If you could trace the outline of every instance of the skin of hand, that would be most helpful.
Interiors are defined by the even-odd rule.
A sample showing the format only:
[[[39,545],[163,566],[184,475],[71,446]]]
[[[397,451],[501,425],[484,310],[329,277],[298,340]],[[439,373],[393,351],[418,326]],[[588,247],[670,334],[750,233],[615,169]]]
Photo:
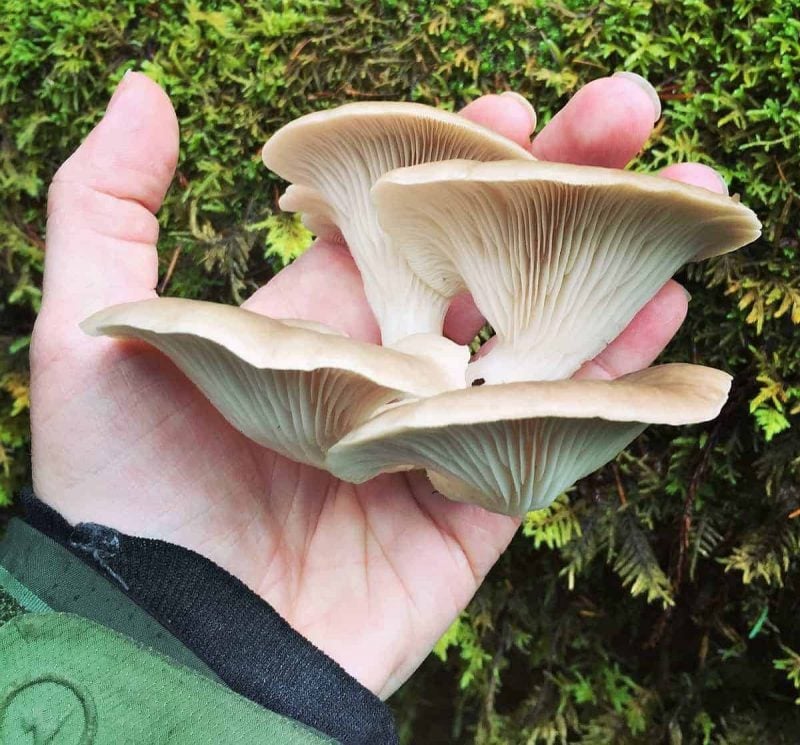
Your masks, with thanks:
[[[166,94],[143,74],[129,73],[119,85],[102,120],[56,174],[50,187],[43,300],[31,347],[33,480],[37,495],[73,522],[94,521],[134,535],[163,539],[203,554],[245,582],[299,631],[377,695],[386,698],[408,678],[469,600],[514,534],[520,521],[441,498],[420,472],[384,475],[360,486],[340,482],[324,472],[285,459],[252,443],[233,429],[167,359],[146,345],[85,336],[77,323],[108,305],[154,297],[157,283],[157,211],[171,181],[178,157],[178,122]],[[487,95],[466,107],[462,114],[532,149],[538,158],[623,168],[649,138],[656,114],[650,94],[622,75],[588,83],[531,143],[533,114],[517,95]],[[345,247],[320,241],[244,303],[249,309],[275,317],[305,318],[335,325],[355,338],[377,343],[379,336],[355,266]],[[671,280],[610,347],[578,373],[586,377],[615,377],[649,365],[680,326],[687,310],[687,294]],[[469,298],[458,298],[447,317],[445,333],[462,344],[472,338],[483,321]],[[686,163],[663,171],[663,176],[724,192],[725,186],[713,170]]]

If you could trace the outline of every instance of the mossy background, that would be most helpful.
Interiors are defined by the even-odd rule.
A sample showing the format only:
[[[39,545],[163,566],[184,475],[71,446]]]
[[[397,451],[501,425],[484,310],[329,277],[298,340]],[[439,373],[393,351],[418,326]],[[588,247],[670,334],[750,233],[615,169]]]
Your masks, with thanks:
[[[640,72],[657,85],[665,112],[637,167],[649,170],[687,159],[716,166],[765,223],[764,239],[744,251],[689,269],[681,277],[693,295],[688,322],[663,357],[726,368],[736,376],[731,400],[715,423],[678,430],[653,427],[612,464],[530,519],[479,594],[416,676],[392,700],[407,743],[796,743],[800,737],[800,485],[800,271],[800,0],[761,2],[529,0],[426,2],[271,2],[263,0],[0,0],[0,503],[10,505],[16,490],[29,479],[27,346],[40,295],[46,188],[51,175],[100,117],[114,85],[127,69],[141,69],[165,86],[176,105],[182,128],[181,157],[176,181],[161,215],[162,289],[170,295],[238,302],[305,247],[311,236],[275,208],[281,185],[261,166],[258,151],[272,130],[296,116],[345,101],[380,98],[414,100],[454,109],[485,92],[514,89],[531,98],[544,123],[582,83],[619,69]]]

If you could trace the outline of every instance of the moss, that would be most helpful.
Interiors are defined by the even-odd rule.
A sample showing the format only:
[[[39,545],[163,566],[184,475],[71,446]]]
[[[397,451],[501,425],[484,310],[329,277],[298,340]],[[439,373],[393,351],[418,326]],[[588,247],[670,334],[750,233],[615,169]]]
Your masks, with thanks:
[[[483,92],[514,88],[532,99],[545,122],[583,82],[621,68],[641,72],[660,89],[665,114],[637,166],[653,170],[674,161],[693,160],[716,166],[765,223],[765,238],[748,250],[684,273],[693,296],[689,321],[664,357],[717,365],[737,376],[731,403],[718,421],[680,433],[653,429],[611,467],[587,480],[521,534],[470,608],[424,668],[395,699],[405,736],[430,742],[794,742],[799,724],[796,704],[797,606],[798,493],[800,380],[800,282],[796,268],[800,244],[800,3],[735,0],[730,3],[589,0],[452,0],[448,2],[284,2],[200,0],[6,0],[0,30],[0,439],[0,502],[29,478],[26,347],[40,295],[46,185],[55,170],[99,117],[116,82],[130,68],[142,69],[165,86],[175,103],[183,132],[178,178],[162,213],[161,274],[178,255],[165,293],[233,302],[244,296],[305,246],[309,237],[275,211],[280,185],[261,167],[257,152],[271,131],[301,113],[355,99],[412,99],[454,109]]]

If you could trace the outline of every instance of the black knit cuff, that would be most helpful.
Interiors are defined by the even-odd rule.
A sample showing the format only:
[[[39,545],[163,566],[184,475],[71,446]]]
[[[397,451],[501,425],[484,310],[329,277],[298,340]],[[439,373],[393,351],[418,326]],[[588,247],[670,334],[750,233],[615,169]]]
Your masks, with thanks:
[[[101,525],[83,522],[73,527],[29,491],[21,495],[27,523],[61,544],[112,581],[206,663],[232,690],[271,710],[304,723],[348,745],[392,745],[398,741],[390,709],[331,659],[288,625],[275,610],[232,575],[198,553],[163,541],[132,537]]]

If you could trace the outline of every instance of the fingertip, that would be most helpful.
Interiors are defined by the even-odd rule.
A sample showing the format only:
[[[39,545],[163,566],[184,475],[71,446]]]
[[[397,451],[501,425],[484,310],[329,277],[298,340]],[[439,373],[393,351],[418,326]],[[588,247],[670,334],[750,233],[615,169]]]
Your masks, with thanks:
[[[471,121],[486,127],[528,149],[530,145],[530,139],[536,125],[536,114],[534,108],[525,98],[513,91],[509,91],[501,94],[488,94],[481,97],[472,102],[459,112],[463,116]]]
[[[659,291],[645,308],[640,313],[647,322],[656,321],[661,327],[667,327],[676,331],[684,321],[688,312],[688,306],[691,299],[691,295],[686,288],[675,280],[670,279]]]
[[[613,379],[639,370],[651,365],[680,328],[687,314],[690,296],[683,286],[673,280],[669,280],[649,302],[639,311],[630,323],[615,340],[594,359],[586,362],[574,376],[577,379]]]
[[[634,158],[650,136],[656,116],[652,97],[641,84],[632,80],[629,76],[616,75],[595,80],[580,89],[535,138],[532,147],[532,153],[538,158],[549,161],[619,168],[623,167]]]
[[[451,303],[446,315],[444,323],[444,335],[458,344],[469,344],[484,325],[485,319],[476,306],[471,294],[463,293],[456,296]]]
[[[142,73],[129,71],[122,78],[110,100],[103,118],[74,153],[59,169],[53,181],[76,182],[104,193],[140,203],[153,213],[158,210],[169,186],[177,163],[179,147],[179,128],[176,113],[166,92],[156,83]]]
[[[714,168],[698,163],[680,163],[671,165],[661,170],[658,175],[665,178],[706,189],[715,193],[728,195],[728,186],[722,177]]]
[[[656,123],[661,116],[661,103],[658,93],[653,85],[645,78],[639,74],[627,71],[618,71],[611,77],[625,79],[637,85],[648,97],[653,108],[653,122]]]

